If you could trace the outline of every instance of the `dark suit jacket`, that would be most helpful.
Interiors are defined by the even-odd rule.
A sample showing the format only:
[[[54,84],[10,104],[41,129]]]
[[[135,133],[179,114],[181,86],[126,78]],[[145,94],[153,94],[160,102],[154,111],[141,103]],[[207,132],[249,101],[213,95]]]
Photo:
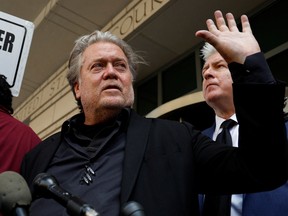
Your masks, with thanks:
[[[147,216],[161,215],[165,216],[186,215],[198,215],[198,200],[197,193],[235,193],[254,192],[260,190],[270,190],[283,184],[287,180],[286,165],[286,155],[282,152],[286,151],[284,124],[282,109],[283,107],[284,85],[257,85],[256,89],[254,85],[240,85],[234,85],[235,105],[238,111],[237,116],[240,126],[240,138],[241,148],[234,148],[215,144],[211,139],[203,135],[190,124],[158,119],[148,119],[141,117],[132,110],[127,131],[124,167],[123,172],[121,196],[121,203],[132,200],[143,204]],[[21,173],[32,190],[33,179],[38,173],[45,172],[51,160],[61,141],[61,136],[58,132],[35,147],[24,159],[22,164]],[[235,182],[232,187],[230,181]]]
[[[244,194],[243,198],[242,213],[243,216],[283,216],[288,215],[288,182],[275,190],[255,193]],[[215,130],[215,124],[213,124],[212,127],[206,129],[202,131],[202,133],[212,138],[213,134]],[[200,196],[200,209],[203,204],[202,202],[203,200],[202,196]],[[285,124],[286,128],[286,133],[288,130],[288,120]]]

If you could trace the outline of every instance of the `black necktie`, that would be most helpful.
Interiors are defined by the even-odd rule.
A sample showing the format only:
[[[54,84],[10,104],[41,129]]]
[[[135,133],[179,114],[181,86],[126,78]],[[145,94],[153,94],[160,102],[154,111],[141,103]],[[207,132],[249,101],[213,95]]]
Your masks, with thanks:
[[[230,216],[231,200],[231,195],[216,195],[209,194],[205,195],[205,199],[203,209],[203,216]],[[237,124],[234,120],[230,119],[224,121],[221,125],[222,131],[218,135],[216,139],[217,142],[225,143],[227,145],[232,146],[232,138],[229,130],[236,124]]]
[[[230,119],[226,120],[221,124],[221,126],[222,130],[221,133],[219,133],[216,139],[216,141],[218,141],[225,144],[229,146],[232,146],[232,138],[229,130],[237,123],[234,120]]]

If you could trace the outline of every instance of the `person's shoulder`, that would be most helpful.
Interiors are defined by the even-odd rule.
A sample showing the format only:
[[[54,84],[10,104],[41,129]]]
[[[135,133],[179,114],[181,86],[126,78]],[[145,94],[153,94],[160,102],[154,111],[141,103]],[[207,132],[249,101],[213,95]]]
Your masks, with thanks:
[[[189,122],[185,121],[180,121],[169,119],[156,118],[152,118],[152,124],[157,125],[160,127],[164,129],[172,130],[186,130],[195,130],[195,129],[194,125]]]
[[[5,112],[5,116],[6,120],[11,122],[12,123],[17,125],[18,126],[25,127],[23,128],[28,127],[30,127],[23,122],[18,119],[14,116],[10,114],[6,113]]]
[[[36,152],[36,153],[41,151],[45,151],[45,149],[52,148],[60,142],[61,138],[61,134],[62,133],[58,132],[54,134],[46,138],[45,138],[41,141],[30,151],[30,154],[32,154]]]
[[[28,125],[18,119],[14,116],[10,114],[1,112],[0,113],[2,121],[3,121],[7,124],[5,125],[13,125],[13,128],[20,128],[24,130],[29,129],[27,128],[31,128]]]
[[[27,124],[21,121],[15,117],[13,116],[12,115],[10,120],[11,122],[14,126],[15,129],[17,126],[18,130],[20,130],[26,133],[35,133],[33,129]]]
[[[131,116],[133,117],[131,118],[137,121],[150,121],[152,125],[152,126],[157,127],[159,126],[160,127],[163,129],[172,128],[185,128],[194,129],[194,127],[191,123],[184,121],[179,121],[171,119],[159,118],[152,117],[146,116],[141,116],[134,111]]]
[[[48,143],[58,141],[60,141],[61,137],[61,132],[57,132],[44,139],[41,143]]]

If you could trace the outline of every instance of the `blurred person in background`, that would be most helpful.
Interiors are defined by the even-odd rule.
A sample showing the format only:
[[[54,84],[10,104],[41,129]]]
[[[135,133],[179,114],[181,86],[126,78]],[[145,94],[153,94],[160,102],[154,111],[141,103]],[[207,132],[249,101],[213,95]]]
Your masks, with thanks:
[[[13,98],[10,87],[4,75],[0,75],[0,173],[7,171],[14,171],[19,173],[20,169],[20,165],[25,154],[34,147],[41,141],[37,134],[28,126],[23,123],[12,116],[14,111],[12,107],[12,100]]]

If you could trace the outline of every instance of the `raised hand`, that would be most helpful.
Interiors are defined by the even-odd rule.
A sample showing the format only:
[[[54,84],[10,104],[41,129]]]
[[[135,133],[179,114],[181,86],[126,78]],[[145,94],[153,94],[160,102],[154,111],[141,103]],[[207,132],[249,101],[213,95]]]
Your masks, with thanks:
[[[206,22],[208,30],[200,30],[195,33],[196,36],[202,38],[209,43],[214,46],[217,50],[223,57],[227,63],[235,62],[243,64],[247,56],[248,56],[261,51],[259,45],[252,32],[248,18],[245,14],[241,16],[242,32],[238,30],[233,14],[227,12],[226,16],[227,24],[220,10],[218,10],[214,13],[216,25],[212,19],[208,19]]]

